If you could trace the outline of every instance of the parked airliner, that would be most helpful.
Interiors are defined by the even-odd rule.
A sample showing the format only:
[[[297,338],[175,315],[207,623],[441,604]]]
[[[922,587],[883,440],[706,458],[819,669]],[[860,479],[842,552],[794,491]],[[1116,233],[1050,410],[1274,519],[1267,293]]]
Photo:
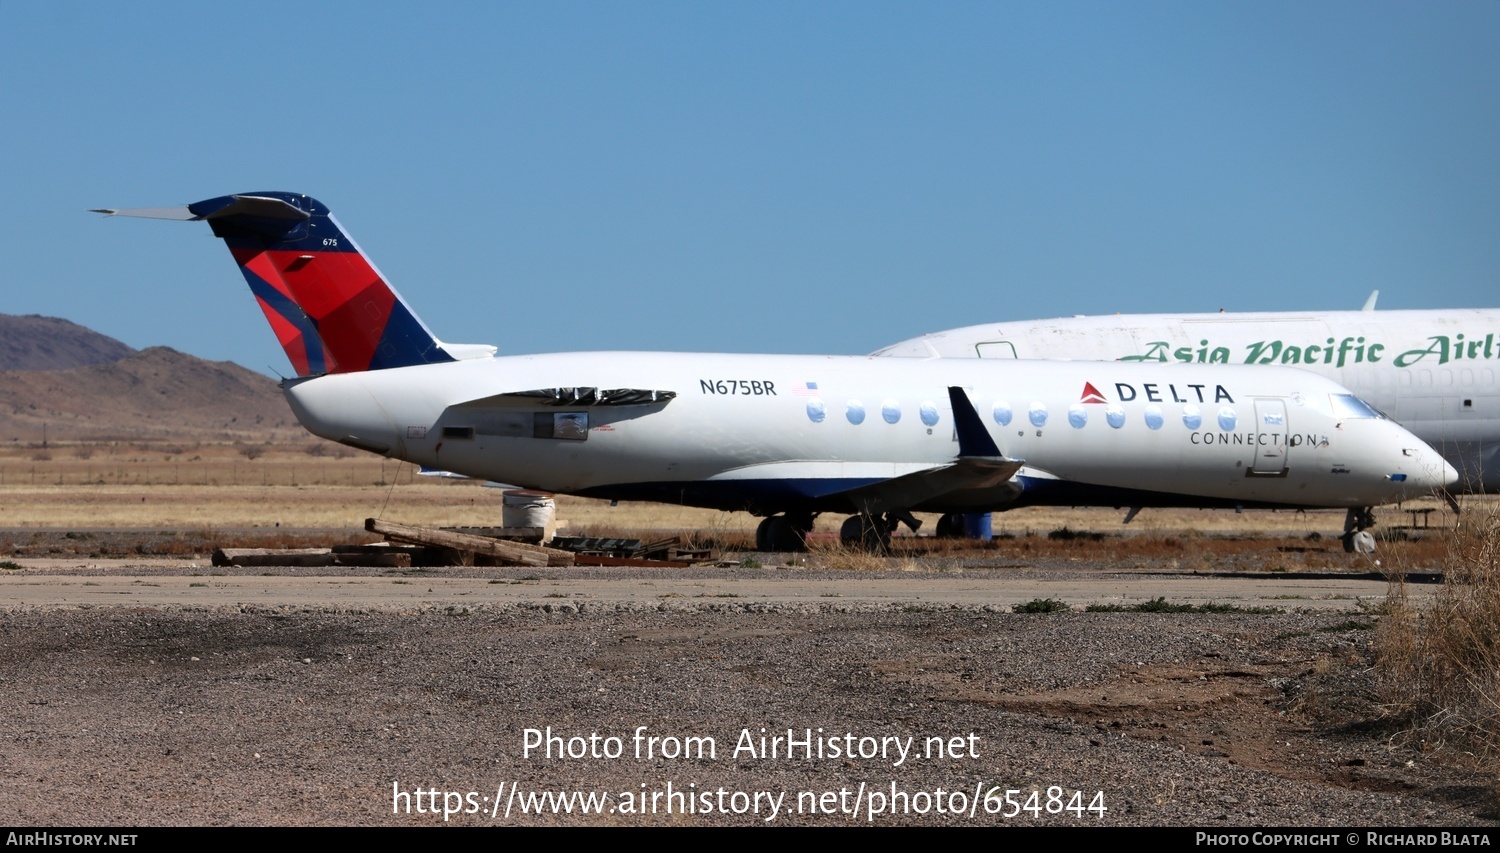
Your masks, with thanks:
[[[1211,364],[1088,363],[816,356],[606,352],[497,357],[495,347],[445,344],[432,335],[319,201],[297,193],[261,192],[207,199],[182,208],[105,210],[101,213],[207,222],[226,243],[299,376],[281,385],[295,415],[310,432],[354,447],[429,467],[554,492],[621,500],[646,500],[746,511],[763,517],[757,543],[772,551],[797,548],[819,512],[847,513],[844,540],[880,546],[898,522],[918,525],[911,512],[981,512],[1036,503],[1153,506],[1366,507],[1440,490],[1458,476],[1435,451],[1336,383],[1302,370]]]
[[[1500,309],[1374,310],[1375,293],[1360,311],[1107,315],[982,324],[925,335],[880,349],[875,355],[996,359],[1088,359],[1154,363],[1287,365],[1317,372],[1341,383],[1439,450],[1460,473],[1459,489],[1477,492],[1500,492]]]

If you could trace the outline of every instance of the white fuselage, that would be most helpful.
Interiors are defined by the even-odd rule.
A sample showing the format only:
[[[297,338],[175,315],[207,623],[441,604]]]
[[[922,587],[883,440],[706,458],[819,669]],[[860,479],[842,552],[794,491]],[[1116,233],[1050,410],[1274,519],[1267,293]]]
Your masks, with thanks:
[[[1036,502],[1117,505],[1257,505],[1354,507],[1387,503],[1440,488],[1455,475],[1431,449],[1391,420],[1349,413],[1346,389],[1308,371],[1227,366],[802,356],[603,352],[491,358],[289,380],[285,392],[300,421],[315,434],[432,467],[539,489],[609,498],[658,500],[756,512],[851,510],[839,492],[952,462],[959,453],[948,387],[964,387],[1002,455],[1027,461],[1015,480],[1002,486],[948,495],[911,509],[954,512],[999,509]],[[670,401],[622,406],[550,406],[511,396],[526,390],[583,385],[676,392]]]
[[[924,335],[883,348],[876,355],[998,359],[1066,359],[1172,363],[1286,365],[1314,371],[1335,380],[1398,421],[1442,453],[1459,470],[1461,489],[1500,492],[1500,309],[1428,310],[1089,316],[984,324]]]

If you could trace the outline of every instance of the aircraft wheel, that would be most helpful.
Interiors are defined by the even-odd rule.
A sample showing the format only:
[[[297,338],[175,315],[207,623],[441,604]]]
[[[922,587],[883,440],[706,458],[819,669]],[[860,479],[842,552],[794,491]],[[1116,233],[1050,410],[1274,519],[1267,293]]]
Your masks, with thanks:
[[[755,547],[758,552],[768,552],[774,550],[770,545],[770,538],[769,529],[775,517],[766,517],[761,521],[757,527],[755,537]]]
[[[1372,507],[1350,508],[1346,516],[1345,530],[1341,538],[1345,551],[1349,553],[1372,553],[1375,545],[1373,536],[1366,531],[1377,524]]]
[[[1376,542],[1372,534],[1365,530],[1347,533],[1342,538],[1344,550],[1349,553],[1372,554],[1376,549]]]
[[[935,537],[940,538],[962,538],[965,534],[964,515],[957,513],[948,513],[943,515],[938,519],[935,529]]]
[[[814,526],[816,513],[789,513],[785,515],[787,529],[789,534],[788,551],[807,551],[807,538]]]
[[[841,526],[840,535],[842,544],[848,547],[882,554],[890,549],[890,528],[883,519],[862,514],[849,517]]]
[[[786,515],[769,518],[766,537],[769,550],[777,552],[793,552],[805,550],[805,531],[799,530],[795,520]]]

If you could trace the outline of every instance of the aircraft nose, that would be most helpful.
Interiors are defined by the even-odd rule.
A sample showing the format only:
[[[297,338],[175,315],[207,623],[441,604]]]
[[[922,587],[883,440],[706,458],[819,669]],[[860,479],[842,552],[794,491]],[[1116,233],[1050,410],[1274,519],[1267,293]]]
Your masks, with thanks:
[[[1405,493],[1411,495],[1440,491],[1456,483],[1459,478],[1458,471],[1436,451],[1425,443],[1408,433],[1410,440],[1401,452],[1402,456],[1397,465],[1397,470],[1386,476],[1390,479],[1401,484]]]
[[[1454,466],[1445,460],[1442,461],[1443,471],[1441,479],[1441,484],[1434,486],[1434,489],[1446,489],[1458,483],[1460,475]]]

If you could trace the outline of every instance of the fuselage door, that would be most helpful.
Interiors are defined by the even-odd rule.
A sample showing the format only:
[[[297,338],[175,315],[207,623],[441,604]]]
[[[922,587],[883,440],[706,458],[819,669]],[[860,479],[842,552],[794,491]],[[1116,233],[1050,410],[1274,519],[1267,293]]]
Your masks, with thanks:
[[[1016,349],[1011,341],[988,341],[977,343],[975,347],[978,357],[989,359],[1017,359]]]
[[[1273,398],[1256,398],[1254,402],[1255,414],[1255,429],[1252,435],[1252,450],[1253,454],[1250,473],[1259,476],[1283,476],[1288,469],[1289,429],[1285,400]]]

